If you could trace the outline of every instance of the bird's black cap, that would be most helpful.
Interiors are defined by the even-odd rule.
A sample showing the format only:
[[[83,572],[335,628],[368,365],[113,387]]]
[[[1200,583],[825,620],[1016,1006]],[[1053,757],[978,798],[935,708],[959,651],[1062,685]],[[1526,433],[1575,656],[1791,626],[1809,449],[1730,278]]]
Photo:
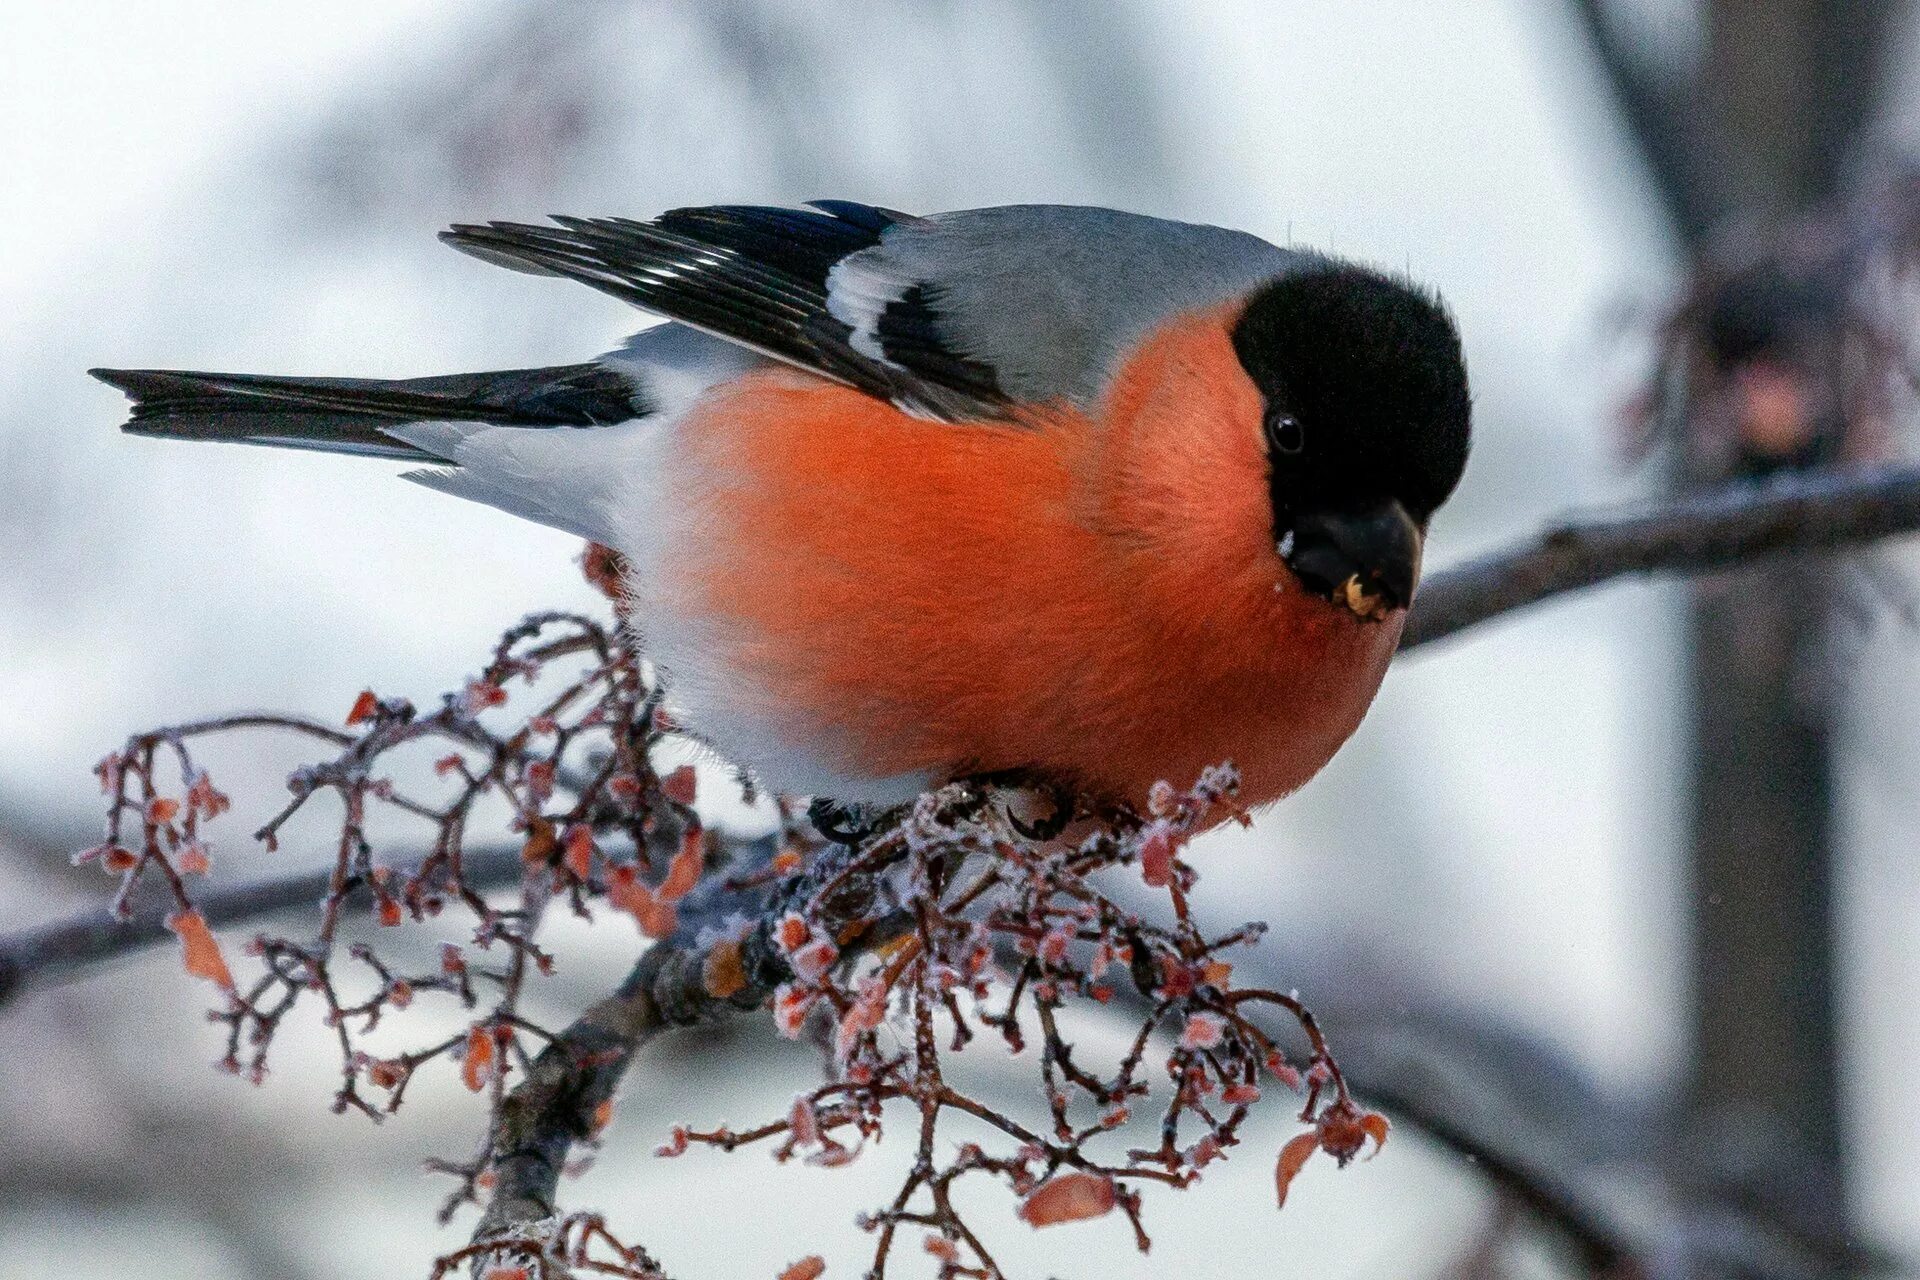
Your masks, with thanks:
[[[1293,512],[1353,510],[1394,500],[1422,527],[1458,484],[1467,459],[1470,435],[1470,397],[1459,332],[1436,296],[1408,282],[1354,265],[1327,260],[1275,279],[1254,293],[1233,328],[1233,343],[1242,364],[1265,397],[1277,528],[1283,533]]]
[[[1411,603],[1426,522],[1458,485],[1470,443],[1470,398],[1459,333],[1437,298],[1414,285],[1367,269],[1326,259],[1274,280],[1254,293],[1232,330],[1236,354],[1263,396],[1274,534],[1279,553],[1304,588],[1369,620],[1380,620]]]

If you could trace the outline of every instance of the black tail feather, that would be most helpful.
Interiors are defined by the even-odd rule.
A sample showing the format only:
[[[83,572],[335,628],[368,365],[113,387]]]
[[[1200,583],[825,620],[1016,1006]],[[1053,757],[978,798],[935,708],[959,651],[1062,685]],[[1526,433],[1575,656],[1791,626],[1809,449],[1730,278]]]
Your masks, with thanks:
[[[429,461],[432,456],[385,434],[383,428],[410,421],[469,421],[528,427],[593,426],[628,421],[645,411],[631,382],[617,371],[595,362],[577,365],[395,380],[244,375],[183,371],[92,369],[91,375],[127,393],[134,400],[131,416],[123,429],[134,434],[173,438],[257,443]]]

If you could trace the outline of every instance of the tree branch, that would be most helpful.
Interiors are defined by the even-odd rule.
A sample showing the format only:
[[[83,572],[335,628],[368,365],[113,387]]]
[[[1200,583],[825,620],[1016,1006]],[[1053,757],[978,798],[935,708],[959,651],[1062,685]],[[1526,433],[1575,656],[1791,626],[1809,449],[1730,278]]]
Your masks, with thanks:
[[[1724,210],[1714,179],[1717,175],[1710,148],[1701,142],[1697,107],[1676,86],[1660,83],[1621,38],[1602,0],[1569,0],[1571,11],[1594,57],[1635,148],[1648,168],[1651,181],[1670,224],[1688,249],[1698,251]]]
[[[164,911],[122,922],[105,911],[93,910],[0,939],[0,1007],[19,994],[29,982],[47,981],[164,942],[178,942],[164,925]],[[331,886],[331,869],[321,868],[315,871],[207,892],[196,900],[210,926],[223,927],[297,908],[310,908],[325,898]],[[466,856],[467,875],[476,886],[490,887],[518,883],[525,871],[517,848],[469,851]]]
[[[724,1014],[758,1008],[793,974],[773,935],[779,920],[793,906],[831,889],[831,932],[858,927],[864,931],[842,940],[843,953],[872,948],[901,933],[910,919],[903,910],[873,921],[875,879],[847,873],[857,853],[837,845],[759,898],[732,888],[724,877],[712,877],[683,902],[675,935],[645,951],[618,990],[589,1009],[538,1054],[526,1078],[509,1094],[491,1150],[496,1184],[474,1239],[494,1238],[555,1215],[557,1185],[573,1142],[592,1135],[595,1111],[610,1098],[636,1052],[665,1029],[713,1021]],[[714,936],[714,924],[747,909],[756,921],[746,934]]]
[[[1436,575],[1422,593],[1403,648],[1430,642],[1511,610],[1625,574],[1662,569],[1695,573],[1786,551],[1830,548],[1920,529],[1920,467],[1890,467],[1853,473],[1808,476],[1757,486],[1733,486],[1649,513],[1562,524],[1517,549]],[[707,979],[715,946],[689,945],[688,938],[706,912],[687,911],[679,934],[647,951],[619,992],[593,1008],[550,1045],[507,1103],[508,1124],[495,1140],[497,1184],[475,1239],[493,1238],[554,1215],[557,1183],[572,1143],[590,1133],[593,1110],[612,1093],[637,1049],[667,1027],[706,1020],[718,1013],[757,1006],[789,972],[767,936],[787,897],[758,912],[759,923],[741,946],[745,984],[722,998],[713,997]],[[1591,1257],[1609,1256],[1609,1237],[1559,1200],[1536,1198],[1535,1205],[1580,1228],[1572,1233]],[[844,943],[843,954],[876,939]]]
[[[1625,575],[1658,572],[1696,573],[1767,556],[1847,546],[1920,530],[1920,466],[1898,465],[1853,471],[1791,474],[1762,485],[1732,485],[1645,512],[1563,522],[1508,550],[1434,574],[1422,587],[1402,643],[1402,651],[1436,641],[1500,615]],[[81,968],[170,939],[159,915],[124,924],[102,913],[88,913],[0,939],[0,1006],[30,982]],[[326,871],[211,892],[200,900],[210,925],[224,926],[319,900],[329,888]],[[501,849],[468,856],[488,883],[511,883],[521,874],[517,851]]]
[[[1552,597],[1628,575],[1656,572],[1700,573],[1789,552],[1829,550],[1920,530],[1920,466],[1898,465],[1848,471],[1788,473],[1763,484],[1738,484],[1681,499],[1643,513],[1561,523],[1519,546],[1436,574],[1421,589],[1402,643],[1403,651]]]
[[[727,1012],[758,1007],[791,973],[771,931],[792,903],[833,888],[832,914],[849,925],[873,921],[873,883],[861,876],[847,876],[843,855],[818,858],[807,871],[769,888],[741,889],[715,874],[683,903],[676,933],[647,951],[617,992],[596,1004],[548,1045],[504,1103],[492,1142],[493,1191],[478,1236],[492,1239],[553,1217],[557,1183],[572,1144],[592,1134],[595,1116],[640,1048],[669,1027],[712,1021]],[[1422,591],[1402,647],[1429,643],[1501,614],[1626,574],[1658,571],[1699,572],[1790,551],[1830,549],[1920,529],[1920,466],[1893,466],[1849,473],[1804,474],[1759,485],[1732,486],[1647,512],[1562,523],[1513,549],[1434,575]],[[26,983],[108,959],[170,936],[157,918],[128,925],[89,915],[0,940],[0,1002]],[[210,924],[229,924],[321,899],[329,890],[328,873],[318,872],[209,894],[199,903]],[[468,856],[468,874],[507,884],[523,874],[517,849]],[[899,929],[897,917],[885,916],[864,935],[841,939],[845,953],[872,946]],[[736,866],[764,863],[772,846],[741,848]],[[715,933],[715,922],[743,916],[753,922],[746,932]]]

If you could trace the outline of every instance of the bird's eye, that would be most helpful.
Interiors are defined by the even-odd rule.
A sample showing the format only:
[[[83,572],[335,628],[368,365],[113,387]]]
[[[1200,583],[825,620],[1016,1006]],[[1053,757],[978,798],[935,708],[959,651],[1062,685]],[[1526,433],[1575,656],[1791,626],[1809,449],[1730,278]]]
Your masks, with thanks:
[[[1305,443],[1304,428],[1297,418],[1289,414],[1277,414],[1270,420],[1269,435],[1275,449],[1282,454],[1297,455],[1303,451]]]

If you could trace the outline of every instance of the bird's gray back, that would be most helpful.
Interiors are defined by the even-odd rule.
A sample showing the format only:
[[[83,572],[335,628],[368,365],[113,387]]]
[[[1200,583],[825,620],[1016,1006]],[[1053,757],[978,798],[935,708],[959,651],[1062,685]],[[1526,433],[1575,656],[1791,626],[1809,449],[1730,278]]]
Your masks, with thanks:
[[[834,292],[849,288],[878,303],[916,284],[923,287],[943,340],[957,352],[992,368],[1002,390],[1015,400],[1089,402],[1100,394],[1119,359],[1153,328],[1176,314],[1217,304],[1318,259],[1318,255],[1275,246],[1248,233],[1091,207],[1026,204],[953,212],[900,222],[886,231],[878,245],[846,258],[834,271]]]

